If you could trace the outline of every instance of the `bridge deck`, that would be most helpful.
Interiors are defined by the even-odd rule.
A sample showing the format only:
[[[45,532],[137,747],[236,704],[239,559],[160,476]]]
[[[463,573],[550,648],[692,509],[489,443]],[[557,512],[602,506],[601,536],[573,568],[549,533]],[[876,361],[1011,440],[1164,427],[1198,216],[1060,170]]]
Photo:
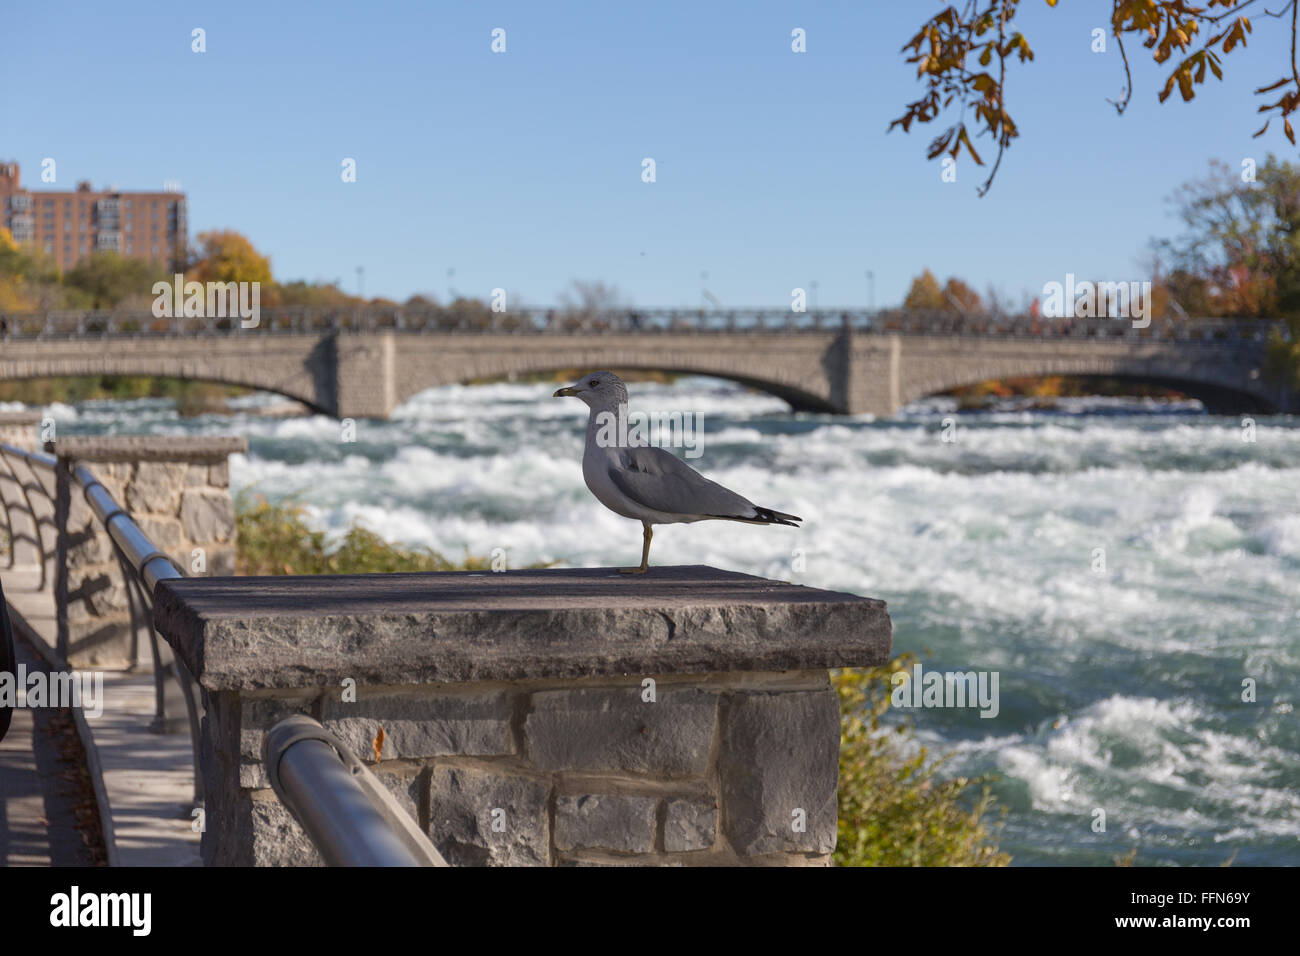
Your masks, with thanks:
[[[154,676],[146,671],[104,671],[103,715],[84,720],[91,739],[82,741],[88,752],[93,751],[91,773],[102,781],[101,799],[107,799],[109,819],[103,821],[111,866],[199,866],[199,833],[192,830],[193,769],[189,733],[155,734],[148,729],[154,710]],[[22,567],[3,571],[3,582],[15,628],[32,643],[49,662],[56,662],[56,626],[52,592],[39,590],[39,571]],[[10,813],[30,814],[40,807],[30,800],[9,805]],[[25,711],[20,711],[10,740],[24,740],[30,747],[31,735],[18,725]],[[5,756],[21,763],[22,758]]]

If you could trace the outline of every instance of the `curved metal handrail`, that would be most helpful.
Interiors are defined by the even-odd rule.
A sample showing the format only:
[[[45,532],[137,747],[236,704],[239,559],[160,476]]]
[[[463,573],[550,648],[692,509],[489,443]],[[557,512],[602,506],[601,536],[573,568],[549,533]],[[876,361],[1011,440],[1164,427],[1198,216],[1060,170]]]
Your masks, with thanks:
[[[119,506],[105,487],[84,464],[72,468],[72,475],[82,489],[84,498],[113,540],[123,551],[131,566],[139,576],[148,594],[152,595],[158,581],[184,577],[183,573],[172,559],[156,547],[123,509]]]
[[[448,865],[414,820],[402,809],[388,790],[341,741],[308,715],[295,714],[277,723],[264,735],[262,759],[275,794],[303,828],[324,861],[331,866],[444,866]]]
[[[157,582],[185,576],[180,567],[151,541],[87,466],[79,463],[71,469],[71,478],[81,490],[86,503],[108,533],[127,588],[132,634],[137,633],[142,622],[147,628],[154,663],[155,709],[152,727],[159,732],[165,732],[168,725],[165,682],[170,672],[181,692],[190,733],[194,766],[195,804],[202,802],[199,748],[201,709],[193,677],[174,654],[170,654],[170,668],[164,662],[158,635],[151,618],[152,597]],[[37,547],[41,557],[41,589],[47,587],[46,558],[53,550],[47,551],[41,534],[40,521],[31,502],[28,484],[20,478],[9,459],[10,455],[23,460],[34,476],[38,470],[54,474],[59,462],[55,456],[0,444],[0,460],[4,460],[19,487],[36,527]],[[66,657],[68,649],[60,646],[59,653]],[[42,493],[49,497],[48,491],[37,482]]]
[[[152,610],[152,597],[158,582],[185,577],[184,573],[171,557],[159,550],[115,500],[85,464],[72,468],[72,476],[81,488],[86,502],[108,532],[124,565],[135,571],[136,596],[148,612]],[[202,804],[201,771],[199,764],[201,711],[194,679],[175,653],[169,655],[171,673],[182,693],[190,732],[194,770],[194,803]],[[157,732],[165,732],[168,724],[165,699],[165,672],[159,639],[150,614],[146,614],[155,674],[155,713],[153,727]]]
[[[0,456],[23,497],[27,513],[31,519],[34,538],[31,542],[36,547],[39,566],[39,588],[43,590],[48,585],[48,559],[54,549],[47,549],[42,531],[42,524],[52,524],[52,519],[38,515],[30,495],[31,484],[20,476],[10,460],[11,455],[23,460],[34,478],[36,468],[45,468],[52,472],[57,461],[51,456],[36,452],[31,452],[8,445],[0,444]],[[47,500],[52,500],[46,488],[37,482],[35,486]],[[9,524],[11,547],[15,537],[12,524]]]

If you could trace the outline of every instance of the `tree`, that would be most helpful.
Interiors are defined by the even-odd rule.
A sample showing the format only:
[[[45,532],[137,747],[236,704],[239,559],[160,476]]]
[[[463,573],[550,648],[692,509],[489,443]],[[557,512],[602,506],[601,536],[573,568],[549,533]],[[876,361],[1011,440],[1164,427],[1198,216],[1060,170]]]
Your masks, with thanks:
[[[1169,258],[1174,266],[1163,282],[1169,295],[1185,314],[1284,319],[1288,332],[1272,336],[1264,367],[1267,377],[1289,389],[1300,390],[1300,168],[1270,155],[1257,171],[1255,182],[1244,182],[1223,162],[1212,162],[1210,175],[1204,180],[1184,184],[1174,198],[1188,231],[1182,238],[1155,242],[1156,255]]]
[[[945,308],[946,304],[942,289],[931,271],[927,268],[923,270],[922,274],[913,279],[911,285],[903,303],[905,308],[921,310],[941,310]]]
[[[361,301],[348,294],[332,283],[314,282],[310,283],[303,280],[297,280],[290,282],[276,284],[264,298],[264,301],[273,306],[297,306],[337,308],[357,304]]]
[[[1006,106],[1007,66],[1035,58],[1025,36],[1011,24],[1022,0],[963,0],[960,6],[950,5],[923,23],[918,33],[901,48],[925,82],[926,91],[889,125],[909,133],[913,124],[930,123],[955,108],[958,120],[936,136],[928,146],[928,159],[947,154],[956,160],[963,146],[977,165],[985,165],[973,146],[964,116],[972,112],[977,135],[988,135],[997,146],[996,161],[978,193],[984,196],[992,184],[1005,152],[1020,133]],[[1110,0],[1109,27],[1122,61],[1125,79],[1124,94],[1112,103],[1121,115],[1132,98],[1132,79],[1125,38],[1140,40],[1157,64],[1173,63],[1157,98],[1163,104],[1176,87],[1183,101],[1190,101],[1209,73],[1222,81],[1222,57],[1245,44],[1253,24],[1240,12],[1261,0],[1177,0]],[[1289,116],[1300,107],[1300,69],[1297,65],[1297,17],[1300,0],[1284,0],[1278,10],[1265,10],[1270,16],[1290,23],[1290,59],[1278,81],[1255,90],[1256,94],[1276,94],[1279,98],[1258,108],[1259,112],[1274,114],[1255,135],[1262,136],[1274,118],[1281,119],[1284,133],[1293,146],[1297,141]],[[1054,8],[1058,0],[1046,0]]]
[[[978,312],[982,311],[982,303],[979,295],[975,290],[962,280],[956,277],[952,277],[947,280],[943,289],[943,295],[945,302],[945,307],[964,313]]]
[[[191,255],[191,265],[187,271],[189,279],[205,282],[209,281],[226,282],[257,282],[268,285],[273,281],[269,258],[259,253],[248,239],[238,232],[227,230],[201,232],[197,238],[200,246]]]
[[[31,245],[23,246],[14,241],[9,230],[0,227],[0,311],[26,311],[66,307],[65,291],[59,284],[59,274],[52,257]]]
[[[124,257],[114,251],[97,251],[83,259],[63,277],[65,286],[80,293],[83,304],[93,309],[110,309],[134,297],[152,297],[151,290],[155,282],[169,279],[167,270],[142,260]]]
[[[942,287],[928,268],[913,280],[904,301],[904,308],[920,310],[966,313],[982,311],[982,302],[977,292],[961,279],[951,276]]]
[[[601,281],[585,281],[576,279],[571,281],[571,288],[560,294],[558,298],[565,310],[582,316],[589,317],[601,312],[621,307],[621,297],[616,287],[607,285]]]
[[[0,275],[20,274],[19,265],[23,252],[13,238],[11,232],[6,228],[0,227]]]
[[[1213,161],[1207,178],[1182,185],[1172,198],[1188,231],[1181,238],[1154,242],[1158,257],[1170,261],[1171,269],[1165,281],[1174,300],[1186,313],[1238,317],[1284,317],[1300,315],[1300,168],[1271,156],[1257,169],[1255,181],[1246,183],[1223,162]]]
[[[30,302],[23,287],[29,261],[12,236],[8,229],[0,228],[0,311],[24,311],[30,308]]]
[[[585,329],[607,327],[610,321],[602,315],[625,306],[616,287],[600,281],[585,281],[574,279],[569,289],[559,294],[558,299],[561,305],[560,327],[567,329]]]

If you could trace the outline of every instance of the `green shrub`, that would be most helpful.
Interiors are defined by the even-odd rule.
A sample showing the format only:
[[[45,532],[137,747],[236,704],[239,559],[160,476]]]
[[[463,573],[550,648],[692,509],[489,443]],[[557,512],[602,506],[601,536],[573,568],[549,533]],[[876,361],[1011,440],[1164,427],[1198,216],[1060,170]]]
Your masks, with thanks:
[[[914,744],[911,721],[885,729],[880,720],[890,707],[891,678],[894,673],[911,669],[912,655],[903,655],[885,666],[872,669],[847,669],[832,672],[832,683],[839,697],[841,717],[838,841],[833,860],[839,866],[1006,866],[1011,858],[992,845],[997,827],[984,821],[995,802],[983,779],[956,778],[943,781],[936,775],[948,758],[931,759],[925,748]]]
[[[309,529],[305,521],[303,507],[295,503],[270,503],[265,498],[241,493],[236,500],[238,547],[238,573],[246,575],[381,573],[465,570],[487,570],[490,565],[489,559],[467,555],[462,562],[454,562],[429,549],[409,549],[389,543],[374,532],[354,522],[336,546],[330,547],[326,533]]]

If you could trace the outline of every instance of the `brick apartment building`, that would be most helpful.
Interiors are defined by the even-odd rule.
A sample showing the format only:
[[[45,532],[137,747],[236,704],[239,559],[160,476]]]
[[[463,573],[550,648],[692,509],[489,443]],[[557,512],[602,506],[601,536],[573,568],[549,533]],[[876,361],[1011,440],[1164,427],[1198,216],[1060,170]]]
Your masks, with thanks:
[[[83,258],[98,250],[113,250],[126,257],[151,261],[174,270],[183,260],[188,239],[185,194],[178,192],[153,192],[93,191],[89,181],[79,182],[75,191],[27,190],[21,187],[18,162],[0,162],[0,225],[8,229],[17,243],[29,244],[49,254],[61,271],[71,269]]]

